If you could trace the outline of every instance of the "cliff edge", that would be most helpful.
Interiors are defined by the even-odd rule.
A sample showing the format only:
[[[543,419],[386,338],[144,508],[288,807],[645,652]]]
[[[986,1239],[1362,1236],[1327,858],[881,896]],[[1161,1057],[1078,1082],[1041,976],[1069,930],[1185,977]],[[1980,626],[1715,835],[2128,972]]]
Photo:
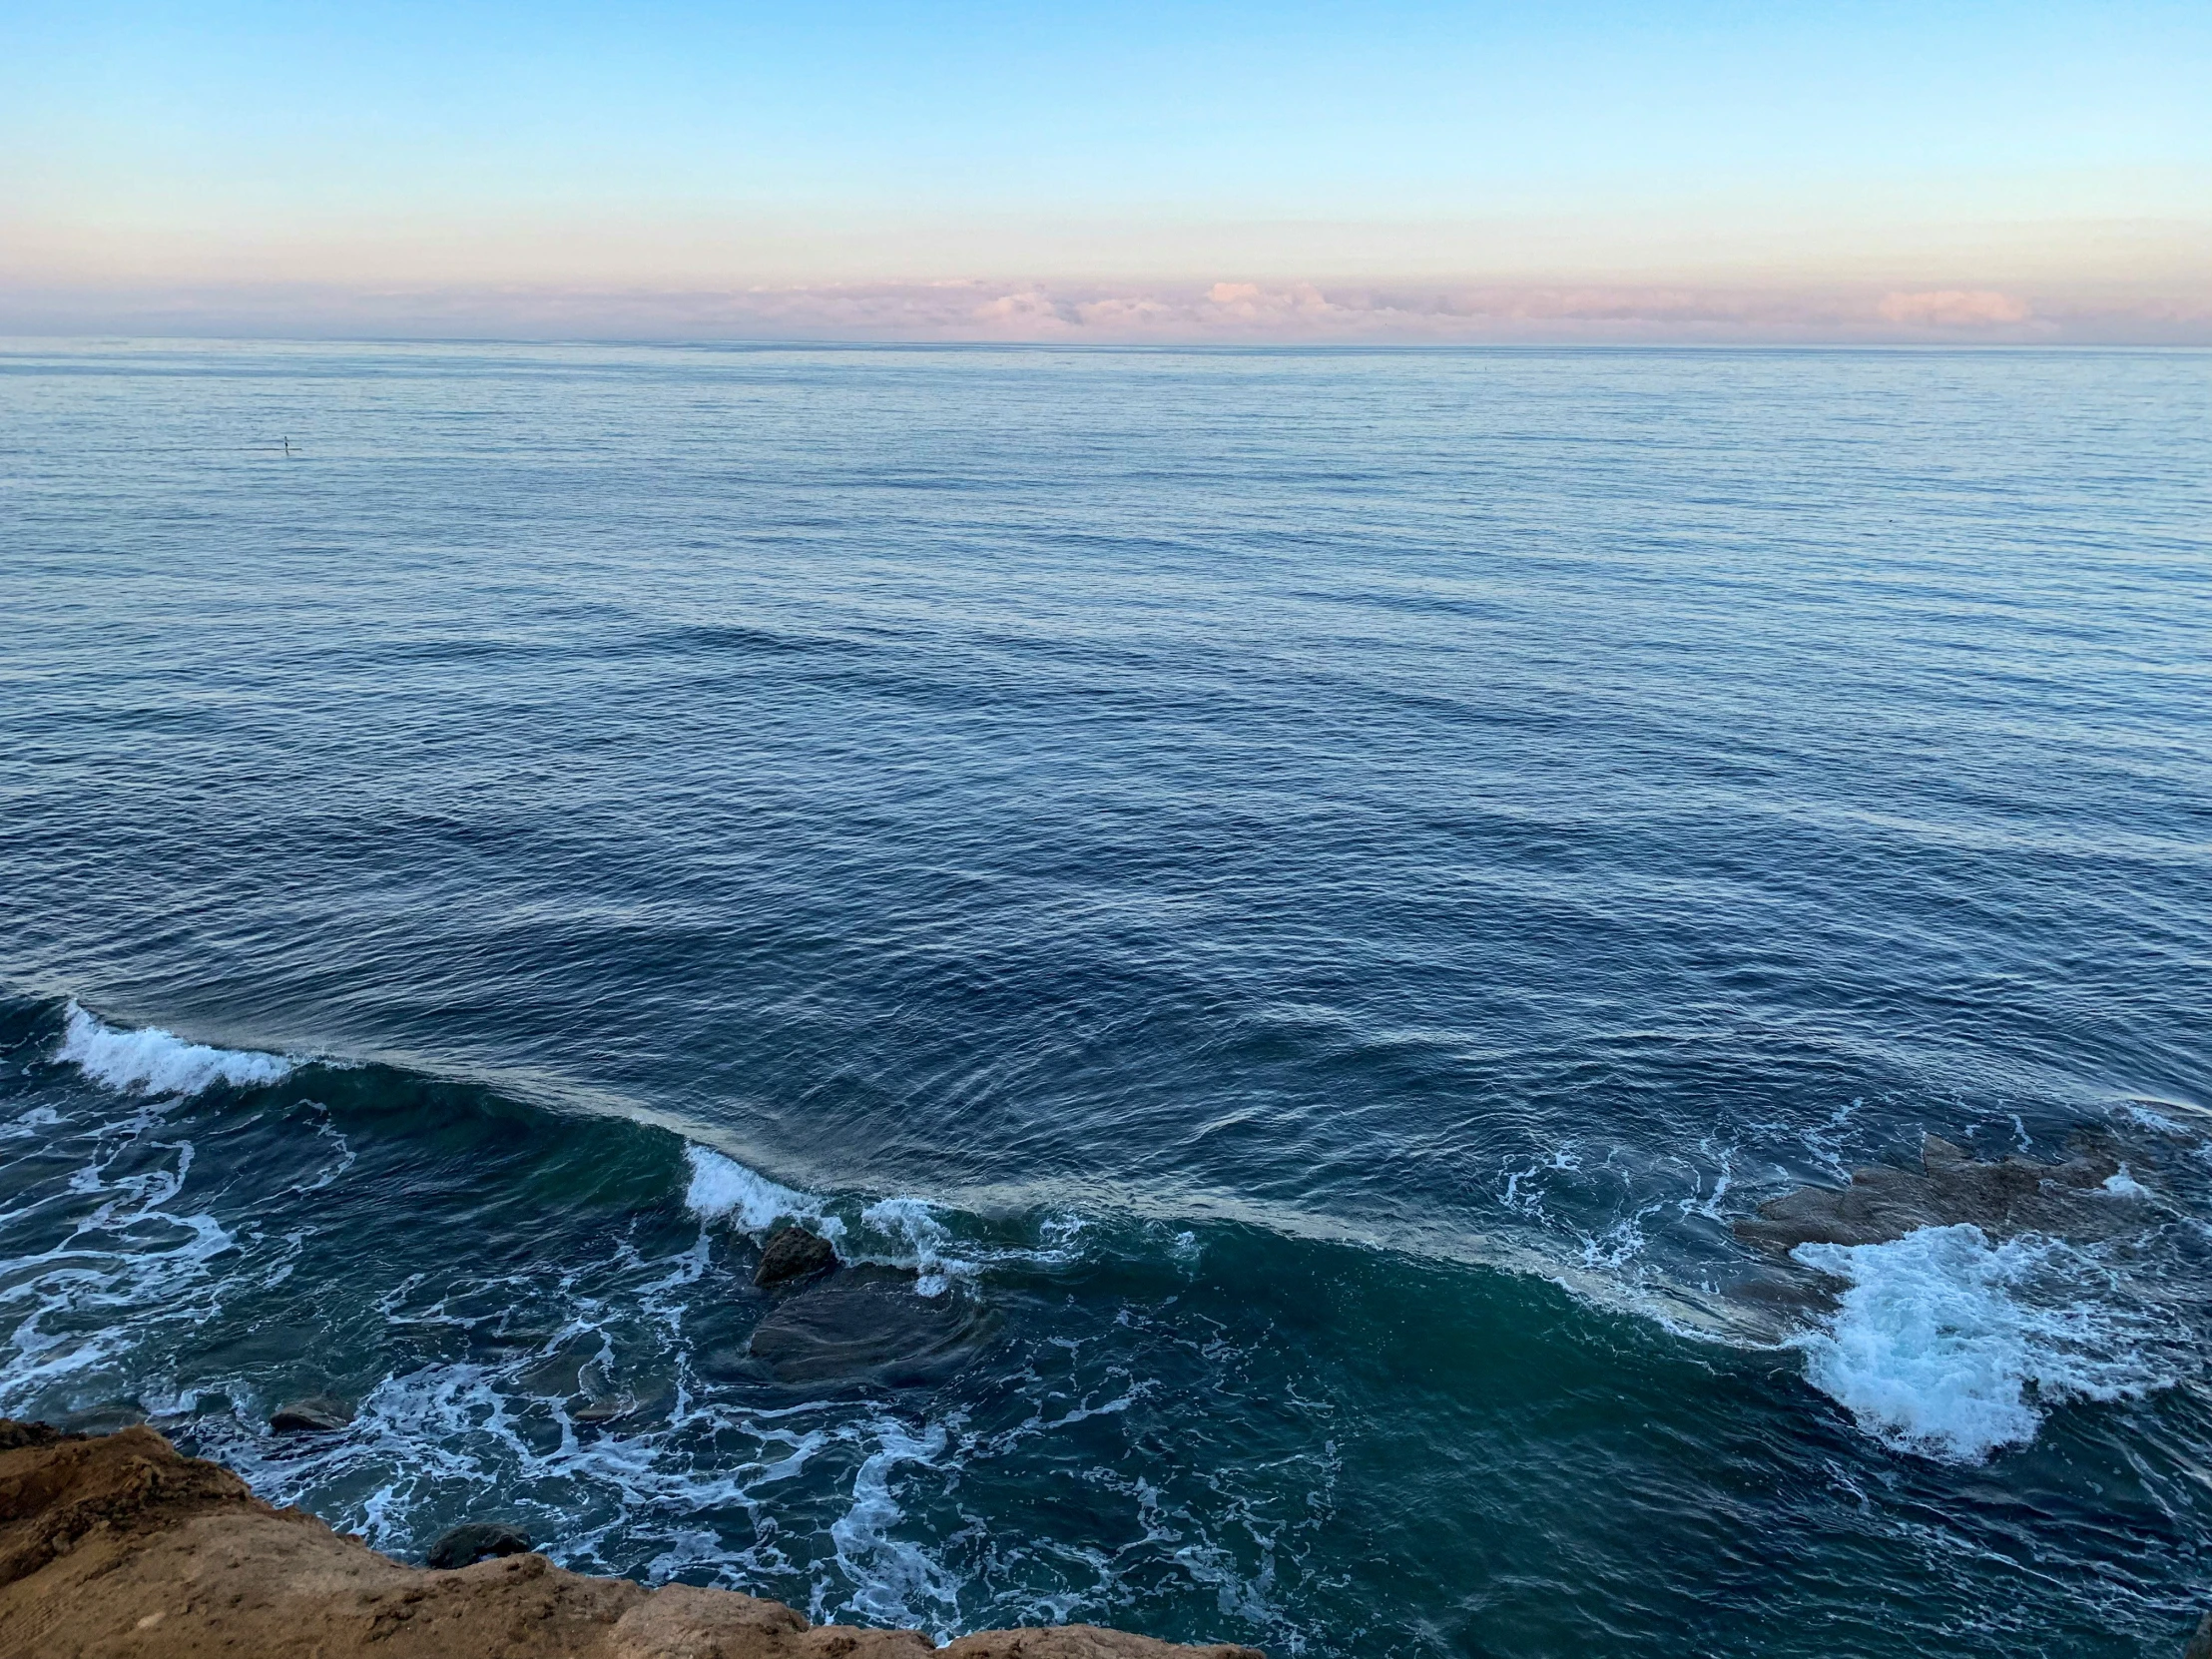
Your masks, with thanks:
[[[446,1572],[399,1564],[301,1511],[274,1509],[221,1465],[181,1455],[161,1434],[141,1426],[93,1437],[0,1418],[0,1659],[1264,1659],[1256,1650],[1234,1646],[1187,1647],[1089,1626],[993,1631],[965,1637],[940,1650],[922,1633],[814,1625],[788,1606],[734,1592],[577,1576],[534,1554],[513,1555]]]

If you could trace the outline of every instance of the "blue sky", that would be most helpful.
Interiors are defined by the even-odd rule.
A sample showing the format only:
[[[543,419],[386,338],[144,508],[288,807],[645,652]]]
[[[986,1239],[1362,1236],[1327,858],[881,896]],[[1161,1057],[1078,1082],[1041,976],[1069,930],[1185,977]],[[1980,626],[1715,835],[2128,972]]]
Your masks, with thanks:
[[[2212,5],[286,5],[0,6],[0,284],[42,292],[256,282],[674,287],[973,281],[1210,286],[1222,282],[1702,283],[1808,291],[1823,284],[2160,294],[2170,310],[2202,285],[2212,205]]]

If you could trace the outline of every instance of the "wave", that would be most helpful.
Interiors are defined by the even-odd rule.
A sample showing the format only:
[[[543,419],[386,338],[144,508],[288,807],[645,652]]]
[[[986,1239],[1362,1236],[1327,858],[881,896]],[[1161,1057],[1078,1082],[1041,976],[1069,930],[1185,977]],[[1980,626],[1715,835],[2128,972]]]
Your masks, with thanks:
[[[1015,1265],[1046,1269],[1069,1266],[1080,1257],[1079,1237],[1088,1225],[1081,1217],[1059,1212],[1042,1218],[1035,1246],[956,1234],[936,1205],[913,1195],[893,1195],[869,1201],[857,1198],[833,1199],[784,1186],[720,1152],[689,1142],[684,1150],[690,1173],[684,1198],[686,1209],[704,1224],[721,1224],[760,1238],[782,1223],[805,1223],[830,1241],[845,1264],[893,1267],[914,1273],[916,1294],[929,1298],[944,1295],[956,1281],[975,1282],[990,1266]],[[1174,1248],[1180,1252],[1191,1244],[1191,1234],[1177,1234]]]
[[[1606,1381],[1663,1422],[1668,1403],[1633,1368],[1671,1345],[1585,1326],[1543,1272],[1451,1274],[1414,1252],[1305,1237],[1242,1219],[1134,1215],[1075,1196],[1083,1211],[971,1205],[784,1180],[654,1122],[538,1109],[519,1093],[370,1062],[335,1067],[178,1042],[167,1051],[304,1067],[295,1084],[243,1098],[212,1087],[238,1071],[98,1073],[76,1056],[98,1036],[156,1042],[47,1002],[0,1031],[5,1049],[73,1062],[16,1066],[0,1082],[0,1172],[21,1194],[0,1218],[0,1408],[95,1423],[148,1411],[185,1444],[389,1552],[411,1556],[455,1520],[499,1518],[574,1569],[723,1584],[789,1600],[815,1616],[925,1628],[942,1640],[985,1625],[1103,1619],[1333,1655],[1346,1629],[1386,1626],[1392,1652],[1420,1646],[1339,1578],[1320,1540],[1384,1478],[1392,1501],[1428,1502],[1434,1489],[1360,1461],[1378,1433],[1425,1435],[1466,1467],[1517,1480],[1542,1465],[1485,1437],[1492,1386],[1601,1350],[1627,1368]],[[2072,1445],[2099,1413],[2054,1411],[2060,1397],[2117,1399],[2191,1368],[2147,1329],[2146,1291],[2187,1295],[2205,1256],[2185,1219],[2111,1253],[1948,1228],[1858,1251],[1809,1249],[1780,1273],[1841,1281],[1835,1305],[1790,1299],[1799,1366],[1859,1426],[1805,1390],[1744,1389],[1745,1408],[1827,1419],[1859,1448],[1840,1463],[1885,1462],[1885,1445],[1965,1467],[2038,1434]],[[844,1261],[905,1267],[916,1292],[977,1298],[999,1323],[973,1369],[920,1388],[768,1385],[748,1364],[749,1339],[773,1301],[752,1291],[753,1239],[793,1221],[830,1236]],[[273,1433],[274,1406],[318,1391],[349,1403],[352,1420],[326,1437]],[[1372,1357],[1403,1354],[1453,1380],[1403,1400],[1366,1390]],[[1721,1145],[1693,1208],[1723,1228],[1732,1179],[1754,1160]],[[1559,1153],[1508,1190],[1538,1205],[1601,1161]],[[1714,1394],[1776,1369],[1770,1344],[1712,1372]]]
[[[1798,1262],[1848,1284],[1825,1328],[1793,1340],[1806,1355],[1808,1380],[1843,1405],[1863,1429],[1899,1449],[1955,1462],[1982,1462],[2001,1447],[2031,1441],[2042,1423],[2045,1405],[2066,1399],[2116,1400],[2170,1384],[2142,1347],[2132,1323],[2114,1304],[2065,1295],[2095,1271],[2086,1250],[2033,1234],[1995,1245],[1974,1225],[1922,1228],[1892,1242],[1864,1245],[1804,1244],[1791,1253]]]
[[[1138,1352],[1080,1325],[1064,1345],[1030,1332],[965,1382],[909,1395],[835,1385],[814,1396],[764,1386],[733,1362],[768,1302],[748,1292],[752,1253],[733,1237],[800,1220],[838,1240],[847,1260],[908,1265],[918,1291],[1005,1264],[1076,1260],[1080,1221],[1033,1214],[993,1221],[912,1198],[811,1193],[627,1119],[587,1125],[376,1064],[313,1072],[316,1100],[286,1092],[247,1101],[186,1091],[279,1072],[193,1059],[194,1043],[139,1047],[192,1065],[84,1067],[96,1039],[138,1036],[49,1005],[25,1029],[54,1066],[24,1067],[1,1093],[0,1170],[19,1201],[0,1208],[0,1410],[100,1427],[149,1415],[189,1449],[234,1466],[275,1502],[303,1504],[383,1550],[411,1556],[448,1524],[490,1509],[579,1570],[710,1581],[789,1599],[815,1616],[920,1626],[947,1640],[974,1626],[1109,1616],[1137,1595],[1207,1602],[1220,1590],[1172,1551],[1222,1557],[1239,1607],[1304,1640],[1303,1613],[1251,1583],[1238,1555],[1250,1517],[1224,1508],[1164,1436],[1132,1448],[1112,1426],[1136,1399],[1184,1396],[1153,1371],[1207,1379],[1188,1397],[1212,1401],[1255,1358],[1216,1331],[1160,1333]],[[1148,1496],[1124,1495],[1123,1510],[1174,1505],[1174,1539],[1121,1515],[1126,1557],[1063,1559],[982,1536],[962,1521],[979,1479],[1017,1503],[1044,1469],[1111,1483],[1134,1457]],[[350,1421],[329,1435],[284,1436],[268,1425],[277,1403],[319,1389],[350,1404]],[[1141,1257],[1182,1244],[1153,1228],[1125,1244]],[[1296,1523],[1308,1490],[1280,1496]],[[420,1205],[394,1218],[388,1194]]]
[[[2106,1300],[2085,1301],[2077,1289],[2088,1266],[2082,1249],[2034,1236],[1995,1244],[1971,1226],[1930,1228],[1885,1245],[1799,1247],[1794,1260],[1845,1285],[1830,1315],[1744,1344],[1763,1349],[1776,1342],[1802,1352],[1808,1382],[1842,1405],[1862,1430],[1890,1446],[1952,1462],[1976,1462],[2035,1437],[2051,1406],[2066,1399],[2108,1400],[2147,1392],[2172,1381],[2145,1355],[2161,1346],[2135,1340],[2144,1309],[2106,1275]],[[681,1142],[681,1207],[697,1223],[762,1238],[780,1224],[803,1223],[828,1239],[843,1262],[904,1269],[923,1298],[979,1289],[994,1270],[1058,1272],[1131,1245],[1108,1219],[1059,1210],[1003,1225],[910,1195],[820,1194],[784,1184],[709,1146]],[[239,1089],[277,1083],[307,1062],[297,1057],[193,1043],[159,1027],[115,1027],[71,1000],[54,1056],[106,1090],[155,1102],[182,1100],[221,1085]],[[228,1239],[210,1217],[155,1212],[149,1206],[141,1224],[168,1228],[158,1249],[138,1240],[146,1259],[112,1262],[107,1271],[146,1281],[139,1296],[110,1291],[147,1318],[153,1304],[199,1282]],[[1621,1269],[1645,1242],[1634,1225],[1662,1206],[1721,1221],[1735,1167],[1725,1146],[1711,1187],[1666,1206],[1648,1200],[1602,1241],[1580,1233],[1585,1253]],[[100,1371],[111,1358],[103,1342],[60,1343],[35,1318],[20,1331],[17,1357],[27,1376]],[[1515,1210],[1541,1210],[1553,1181],[1581,1168],[1570,1148],[1532,1169],[1511,1171],[1503,1198]],[[1141,1251],[1188,1272],[1199,1250],[1194,1233],[1149,1231]],[[2115,1198],[2143,1197],[2143,1189],[2125,1172],[2106,1185]],[[1601,1302],[1579,1278],[1528,1270]],[[135,1121],[108,1131],[144,1139],[151,1125]],[[1694,1328],[1680,1334],[1709,1340],[1724,1333]],[[1676,1329],[1647,1305],[1631,1308]],[[317,1187],[332,1176],[308,1172]]]
[[[686,1144],[685,1155],[692,1171],[684,1199],[686,1208],[703,1222],[724,1222],[755,1236],[769,1232],[780,1222],[812,1221],[828,1231],[831,1222],[840,1233],[842,1223],[825,1215],[825,1200],[781,1185],[733,1159],[698,1144]]]
[[[300,1062],[287,1057],[256,1051],[226,1049],[187,1041],[158,1026],[133,1029],[111,1026],[72,1001],[68,1002],[64,1035],[54,1058],[76,1065],[89,1078],[119,1092],[153,1095],[190,1096],[219,1084],[242,1088],[276,1083],[290,1074]]]

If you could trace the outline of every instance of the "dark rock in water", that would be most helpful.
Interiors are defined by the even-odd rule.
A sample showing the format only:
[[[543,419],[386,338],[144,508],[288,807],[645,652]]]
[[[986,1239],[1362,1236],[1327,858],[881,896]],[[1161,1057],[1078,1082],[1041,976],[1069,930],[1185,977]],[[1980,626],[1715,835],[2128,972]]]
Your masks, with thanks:
[[[1733,1230],[1742,1241],[1783,1255],[1806,1242],[1857,1245],[1891,1242],[1923,1227],[1973,1224],[1996,1239],[2031,1231],[2078,1237],[2108,1233],[2125,1220],[2119,1205],[2101,1188],[2121,1168],[2108,1143],[2087,1137],[2076,1141],[2073,1156],[2061,1164],[2044,1164],[2017,1157],[1985,1164],[1952,1143],[1932,1135],[1924,1138],[1922,1172],[1879,1166],[1856,1169],[1847,1188],[1808,1187],[1760,1205],[1757,1217],[1737,1221]]]
[[[796,1284],[834,1270],[837,1265],[835,1252],[828,1240],[803,1228],[789,1226],[778,1230],[767,1241],[753,1283],[762,1288]]]
[[[2212,1659],[2212,1611],[2207,1611],[2200,1620],[2193,1635],[2184,1650],[2183,1659]]]
[[[527,1553],[532,1546],[526,1536],[510,1527],[486,1523],[466,1523],[450,1529],[434,1541],[425,1555],[425,1565],[442,1570],[458,1569],[486,1559]]]
[[[997,1325],[992,1313],[972,1298],[949,1290],[931,1298],[917,1295],[913,1274],[883,1268],[863,1267],[850,1270],[782,1304],[756,1327],[747,1351],[777,1382],[790,1384],[869,1381],[901,1386],[937,1382],[961,1369],[985,1349]]]
[[[351,1420],[352,1410],[342,1402],[323,1396],[310,1396],[285,1403],[271,1414],[269,1425],[273,1431],[280,1433],[307,1432],[333,1432],[344,1428]]]

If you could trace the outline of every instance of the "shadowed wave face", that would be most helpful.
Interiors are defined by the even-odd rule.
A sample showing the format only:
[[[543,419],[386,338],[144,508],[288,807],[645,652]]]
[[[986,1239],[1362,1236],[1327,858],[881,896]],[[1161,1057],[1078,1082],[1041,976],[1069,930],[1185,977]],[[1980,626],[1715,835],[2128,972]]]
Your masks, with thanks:
[[[16,345],[0,358],[9,614],[0,650],[0,1411],[94,1423],[136,1414],[400,1555],[462,1518],[518,1523],[568,1566],[753,1588],[825,1616],[951,1630],[1070,1617],[1300,1654],[2165,1655],[2204,1591],[2212,1142],[2204,993],[2212,915],[2212,359],[2188,353],[1108,352]],[[1916,1169],[1929,1133],[1977,1160],[2099,1158],[2041,1232],[1944,1217],[1903,1237],[1753,1249],[1735,1231],[1763,1202],[1872,1162]],[[830,1237],[846,1266],[823,1288],[771,1295],[751,1283],[767,1231],[796,1219]],[[273,1434],[274,1406],[325,1394],[353,1412],[334,1434]]]

